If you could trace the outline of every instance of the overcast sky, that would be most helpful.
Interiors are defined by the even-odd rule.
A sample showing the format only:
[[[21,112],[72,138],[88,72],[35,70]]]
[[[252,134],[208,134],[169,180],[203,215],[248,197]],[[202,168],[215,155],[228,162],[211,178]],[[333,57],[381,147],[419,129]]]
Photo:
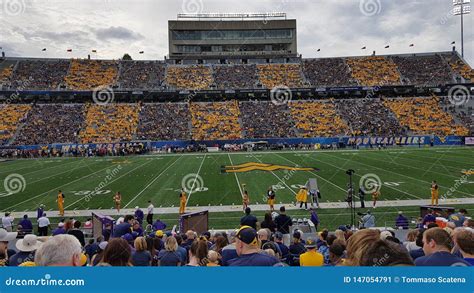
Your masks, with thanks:
[[[318,57],[364,55],[376,50],[378,54],[410,53],[415,52],[448,51],[452,48],[451,42],[455,41],[460,52],[460,17],[452,17],[452,0],[271,0],[73,0],[0,0],[0,45],[8,56],[49,57],[86,57],[94,48],[98,54],[91,54],[93,58],[117,59],[127,52],[135,59],[163,59],[168,52],[167,20],[176,18],[177,13],[236,12],[286,12],[289,18],[297,19],[299,52],[305,57]],[[465,58],[472,66],[474,62],[473,33],[473,14],[465,16]],[[65,52],[68,48],[73,49],[72,53]],[[368,47],[366,51],[360,49],[364,46]],[[47,48],[47,52],[42,52],[41,48]],[[389,43],[390,49],[384,49]],[[146,54],[138,55],[143,50]],[[321,52],[315,52],[320,47]],[[412,42],[415,46],[409,47]]]

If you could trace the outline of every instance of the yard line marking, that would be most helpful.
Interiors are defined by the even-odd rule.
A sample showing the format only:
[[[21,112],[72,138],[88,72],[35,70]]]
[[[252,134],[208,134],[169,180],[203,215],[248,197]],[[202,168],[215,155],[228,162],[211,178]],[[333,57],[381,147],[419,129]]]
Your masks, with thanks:
[[[137,198],[157,180],[163,174],[172,166],[183,157],[178,157],[178,159],[176,160],[171,164],[156,177],[146,186],[133,198],[123,207],[124,209],[133,202]]]
[[[198,177],[203,164],[206,157],[206,154],[205,154],[202,160],[196,175],[194,179],[193,184],[191,188],[191,190],[187,199],[186,204],[187,205],[190,199],[193,192],[194,188],[197,178]]]
[[[243,197],[243,191],[242,189],[237,175],[236,172],[234,172],[235,178],[239,188],[242,199]],[[231,164],[232,166],[233,164],[230,154],[228,152],[228,156]]]
[[[91,173],[73,181],[69,182],[54,188],[50,190],[33,197],[30,198],[14,205],[7,208],[4,210],[8,210],[12,208],[22,204],[30,201],[39,197],[47,194],[56,190],[60,189],[65,186],[67,186],[71,184],[93,175],[106,169],[112,167],[110,166],[105,166],[107,167],[98,170],[98,171]]]
[[[104,185],[103,188],[114,182],[132,172],[139,168],[140,168],[146,165],[152,161],[148,161],[147,163],[141,164],[130,170],[124,174],[118,177]],[[77,203],[81,201],[87,197],[83,197],[79,199],[70,204],[70,205],[65,207],[65,209],[67,209],[73,206]],[[102,190],[101,188],[100,190]],[[100,182],[99,183],[100,185]]]
[[[385,171],[401,176],[414,180],[421,182],[427,183],[429,185],[432,183],[430,182],[419,179],[399,173],[377,167],[367,164],[361,162],[355,161],[355,163],[361,164],[369,167],[374,168]],[[460,191],[461,190],[457,190],[455,191],[469,196],[473,196],[473,195],[466,192]],[[449,189],[449,188],[438,184],[439,187],[441,187]],[[395,188],[391,188],[399,191],[402,191]],[[336,158],[340,159],[338,157],[332,156],[330,156]],[[421,199],[420,197],[414,197]]]
[[[319,178],[328,183],[345,192],[347,192],[348,191],[344,189],[324,178],[311,171],[308,172],[314,175]],[[284,159],[293,164],[299,165],[298,164],[284,157],[279,155],[280,154],[275,154],[278,156]]]
[[[296,192],[291,188],[278,176],[272,171],[271,172],[275,177],[279,179],[279,181],[285,185],[295,196],[296,194]],[[262,163],[262,161],[253,155],[253,157],[261,163]]]

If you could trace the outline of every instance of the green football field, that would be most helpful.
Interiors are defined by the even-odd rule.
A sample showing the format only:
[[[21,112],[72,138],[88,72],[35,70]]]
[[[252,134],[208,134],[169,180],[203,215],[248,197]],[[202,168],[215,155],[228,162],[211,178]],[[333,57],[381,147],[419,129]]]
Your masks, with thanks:
[[[474,175],[463,177],[463,170],[474,169],[474,148],[395,148],[386,150],[298,151],[277,152],[177,154],[128,157],[80,158],[52,158],[29,160],[13,160],[0,162],[0,187],[0,211],[34,211],[41,204],[46,204],[46,210],[57,210],[56,199],[57,192],[60,188],[65,195],[65,210],[109,209],[113,207],[112,196],[117,191],[122,192],[122,208],[146,207],[149,199],[157,207],[179,206],[178,193],[183,186],[188,192],[188,206],[218,206],[241,205],[241,187],[243,183],[250,194],[251,204],[264,203],[265,190],[272,185],[276,191],[276,203],[293,203],[300,186],[305,184],[309,178],[316,178],[322,195],[322,202],[335,202],[344,201],[348,182],[347,169],[355,169],[354,182],[357,187],[363,177],[369,188],[381,186],[381,200],[408,200],[429,199],[431,181],[436,180],[440,187],[440,198],[452,187],[453,191],[447,198],[474,198]],[[313,168],[314,170],[293,170],[287,168]],[[227,173],[226,170],[237,170],[242,172]],[[370,201],[370,196],[365,200]]]

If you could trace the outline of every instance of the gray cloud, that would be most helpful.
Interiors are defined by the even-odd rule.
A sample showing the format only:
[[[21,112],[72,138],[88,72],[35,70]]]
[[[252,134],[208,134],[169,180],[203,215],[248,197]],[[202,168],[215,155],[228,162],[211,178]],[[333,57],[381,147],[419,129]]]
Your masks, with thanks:
[[[142,35],[131,30],[120,26],[114,27],[116,26],[111,26],[111,27],[103,29],[97,29],[95,33],[97,38],[103,40],[111,40],[111,39],[127,41],[134,41],[144,39],[143,35]]]

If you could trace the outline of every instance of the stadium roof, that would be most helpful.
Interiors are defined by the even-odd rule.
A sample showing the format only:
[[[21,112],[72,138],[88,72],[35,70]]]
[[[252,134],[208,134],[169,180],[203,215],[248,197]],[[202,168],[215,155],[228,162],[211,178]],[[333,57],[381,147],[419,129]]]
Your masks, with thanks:
[[[186,13],[178,14],[177,17],[178,20],[183,19],[243,19],[241,20],[250,19],[277,19],[282,18],[286,19],[287,17],[286,13],[280,12],[272,12],[270,13],[198,13],[190,14]]]

